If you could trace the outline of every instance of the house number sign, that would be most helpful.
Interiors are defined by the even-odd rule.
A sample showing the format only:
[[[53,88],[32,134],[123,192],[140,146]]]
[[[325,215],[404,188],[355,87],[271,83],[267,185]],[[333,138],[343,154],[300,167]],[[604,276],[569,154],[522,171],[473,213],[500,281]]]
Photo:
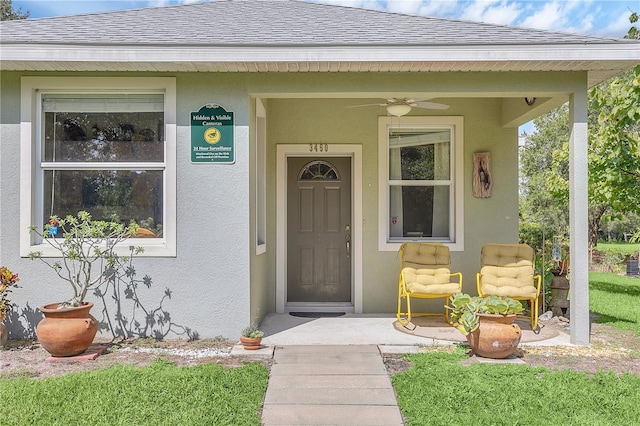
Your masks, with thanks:
[[[208,104],[203,106],[197,111],[191,112],[190,116],[191,126],[191,163],[206,163],[233,164],[235,161],[234,128],[234,113],[226,110],[221,106],[214,104]]]
[[[309,152],[328,152],[329,150],[329,145],[327,144],[309,144]]]

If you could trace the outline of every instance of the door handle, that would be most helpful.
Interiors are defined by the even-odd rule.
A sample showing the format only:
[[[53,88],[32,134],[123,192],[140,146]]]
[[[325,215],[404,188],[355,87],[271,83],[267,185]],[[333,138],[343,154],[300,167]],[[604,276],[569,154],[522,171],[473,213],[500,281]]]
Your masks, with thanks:
[[[351,257],[350,256],[351,236],[350,227],[351,226],[347,225],[345,227],[345,236],[346,250],[347,258]]]

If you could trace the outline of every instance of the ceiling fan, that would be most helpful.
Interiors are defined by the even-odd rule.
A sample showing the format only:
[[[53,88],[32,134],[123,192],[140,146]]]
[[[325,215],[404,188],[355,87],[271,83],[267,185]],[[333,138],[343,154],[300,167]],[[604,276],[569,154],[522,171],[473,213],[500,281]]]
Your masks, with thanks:
[[[377,106],[384,106],[389,114],[397,117],[405,115],[410,112],[413,107],[428,109],[437,109],[441,110],[448,109],[449,105],[427,101],[432,98],[417,99],[409,98],[387,98],[385,103],[366,104],[350,106],[352,108],[356,107]]]

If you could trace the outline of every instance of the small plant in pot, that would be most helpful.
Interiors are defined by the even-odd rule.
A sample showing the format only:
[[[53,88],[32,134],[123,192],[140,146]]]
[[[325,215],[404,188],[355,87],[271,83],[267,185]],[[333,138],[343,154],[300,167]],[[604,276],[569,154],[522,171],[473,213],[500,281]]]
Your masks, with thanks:
[[[72,356],[84,352],[93,341],[98,327],[97,321],[88,313],[93,304],[85,301],[87,293],[116,278],[119,271],[126,267],[129,256],[118,255],[119,246],[132,235],[136,235],[137,226],[134,222],[127,226],[117,222],[94,220],[88,212],[82,211],[75,216],[69,215],[63,219],[53,215],[42,231],[37,231],[35,225],[30,228],[32,233],[37,233],[44,243],[55,249],[59,256],[55,259],[46,258],[41,251],[28,253],[31,260],[39,259],[52,269],[56,275],[71,286],[72,296],[69,300],[45,305],[39,308],[45,317],[38,325],[36,331],[40,343],[52,356]],[[141,253],[143,248],[132,246],[128,248],[130,256]]]
[[[523,313],[523,306],[519,301],[506,297],[501,297],[493,295],[485,297],[473,296],[462,293],[456,293],[449,299],[450,321],[467,339],[472,350],[477,355],[490,358],[506,358],[514,352],[521,339],[521,331],[518,325],[513,323],[517,314]]]
[[[264,332],[258,329],[257,325],[252,324],[242,330],[240,339],[243,346],[245,350],[256,350],[261,348],[261,342],[264,335]]]

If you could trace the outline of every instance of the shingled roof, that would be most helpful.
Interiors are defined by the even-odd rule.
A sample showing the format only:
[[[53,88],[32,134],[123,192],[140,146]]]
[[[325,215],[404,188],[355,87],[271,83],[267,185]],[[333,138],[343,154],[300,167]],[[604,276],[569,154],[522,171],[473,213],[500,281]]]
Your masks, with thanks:
[[[291,0],[275,1],[249,0],[221,0],[210,2],[168,7],[150,8],[83,15],[1,22],[0,27],[0,70],[87,70],[245,72],[289,72],[322,71],[370,72],[391,71],[590,71],[590,85],[640,62],[640,44],[633,41],[502,26],[489,24],[400,14]]]
[[[83,15],[2,22],[2,42],[90,44],[149,44],[230,46],[243,45],[263,46],[268,45],[302,46],[396,45],[431,46],[435,45],[526,44],[583,44],[612,43],[615,39],[509,27],[482,23],[407,15],[340,6],[323,5],[292,0],[281,1],[221,0],[180,6],[140,9]]]

